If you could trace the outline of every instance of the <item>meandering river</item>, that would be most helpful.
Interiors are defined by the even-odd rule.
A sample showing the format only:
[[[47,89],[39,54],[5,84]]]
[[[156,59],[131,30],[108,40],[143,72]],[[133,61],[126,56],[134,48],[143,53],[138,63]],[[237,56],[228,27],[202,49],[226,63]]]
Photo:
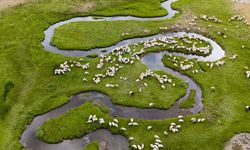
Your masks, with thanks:
[[[92,141],[100,141],[101,149],[116,150],[124,150],[129,149],[128,139],[120,135],[113,135],[106,129],[100,129],[86,135],[81,138],[70,140],[66,140],[57,144],[48,144],[36,138],[35,134],[37,129],[47,120],[63,114],[69,110],[77,107],[83,104],[86,100],[90,100],[96,103],[101,103],[110,109],[110,115],[128,118],[136,118],[150,120],[158,120],[172,117],[176,117],[179,115],[187,115],[199,113],[203,109],[202,96],[202,92],[198,84],[192,79],[174,70],[164,66],[161,60],[164,53],[165,54],[171,54],[177,56],[182,56],[189,59],[196,58],[200,61],[210,61],[210,62],[219,60],[224,57],[225,54],[222,48],[214,41],[202,35],[194,33],[179,32],[175,33],[167,33],[164,35],[177,37],[184,35],[190,35],[198,37],[203,40],[209,42],[212,47],[212,52],[209,56],[205,57],[194,55],[189,55],[173,52],[167,52],[149,53],[142,58],[142,63],[152,70],[162,70],[187,82],[189,84],[185,95],[181,98],[170,108],[166,110],[160,109],[146,109],[117,105],[113,104],[111,99],[106,95],[95,91],[89,92],[85,92],[75,95],[70,98],[69,102],[62,106],[40,116],[36,116],[23,133],[20,141],[27,149],[34,150],[80,150],[88,143]],[[94,54],[103,55],[108,54],[113,51],[116,47],[120,47],[128,44],[132,44],[162,36],[162,34],[140,38],[133,38],[121,41],[115,45],[104,48],[100,48],[92,49],[88,51],[74,50],[61,50],[56,47],[51,45],[50,43],[54,35],[55,29],[63,25],[74,22],[95,21],[106,21],[129,20],[133,20],[144,21],[168,19],[174,17],[177,12],[171,8],[171,4],[177,0],[169,0],[162,3],[162,7],[168,11],[168,15],[162,17],[148,18],[142,18],[130,16],[100,17],[94,17],[90,16],[86,17],[79,17],[59,22],[51,26],[46,30],[44,31],[45,37],[42,43],[44,50],[68,56],[86,56],[90,54]],[[194,108],[184,109],[179,108],[179,104],[187,99],[192,89],[196,91]],[[105,48],[106,52],[101,52]]]

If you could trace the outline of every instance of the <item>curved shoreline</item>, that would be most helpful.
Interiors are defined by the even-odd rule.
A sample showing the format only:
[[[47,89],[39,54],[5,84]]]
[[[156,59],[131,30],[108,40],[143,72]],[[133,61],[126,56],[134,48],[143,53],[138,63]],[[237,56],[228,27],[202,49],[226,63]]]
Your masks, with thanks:
[[[162,3],[161,2],[161,6],[167,10],[169,13],[165,16],[160,17],[144,18],[137,17],[131,16],[124,16],[104,17],[93,16],[83,17],[78,17],[59,22],[51,26],[47,29],[44,31],[45,37],[41,44],[43,45],[45,50],[51,52],[64,55],[65,56],[86,56],[90,54],[97,53],[101,54],[100,53],[104,55],[107,54],[117,47],[124,45],[127,43],[130,43],[132,39],[130,39],[124,40],[112,46],[111,46],[104,48],[98,48],[92,49],[88,51],[76,50],[60,50],[56,47],[51,45],[50,42],[52,39],[54,35],[55,29],[61,26],[70,23],[77,22],[92,21],[90,22],[103,21],[118,21],[127,20],[144,21],[161,20],[168,19],[174,17],[176,13],[180,13],[179,12],[171,8],[171,4],[177,1],[178,0],[168,0]],[[142,40],[146,40],[146,38],[134,38],[133,37],[134,41]],[[105,53],[101,53],[101,49],[102,50],[105,49],[108,51]],[[155,36],[151,36],[147,38],[153,38],[157,36]]]
[[[177,56],[182,56],[189,59],[195,58],[199,61],[217,61],[224,57],[225,52],[223,50],[216,42],[202,35],[194,33],[179,32],[175,33],[168,33],[163,36],[173,36],[178,37],[186,34],[189,35],[196,36],[210,43],[212,47],[212,52],[209,56],[205,57],[172,52],[167,52],[149,53],[142,58],[142,63],[152,70],[162,70],[167,73],[182,79],[188,83],[188,87],[185,95],[176,102],[173,106],[166,110],[160,109],[147,109],[132,107],[117,105],[113,105],[111,98],[104,94],[97,92],[84,92],[71,97],[69,102],[62,106],[42,115],[35,117],[30,125],[29,124],[23,133],[20,141],[26,148],[39,150],[40,149],[53,150],[72,149],[81,149],[91,141],[103,141],[109,150],[116,149],[122,150],[129,149],[129,145],[128,140],[124,136],[111,134],[108,129],[100,129],[90,133],[78,139],[66,140],[57,144],[48,144],[36,138],[36,130],[46,121],[51,118],[54,118],[65,113],[69,110],[77,107],[83,104],[87,100],[92,100],[90,101],[101,103],[105,106],[110,109],[110,115],[128,118],[134,118],[152,120],[157,120],[175,117],[179,115],[184,115],[196,114],[202,111],[203,107],[202,98],[202,92],[200,88],[194,80],[174,70],[164,66],[161,60],[164,53],[165,54],[171,54]],[[72,51],[60,50],[56,47],[51,45],[50,42],[54,35],[54,32],[56,28],[68,23],[84,21],[105,21],[128,20],[148,21],[151,20],[160,20],[172,18],[178,11],[171,9],[171,4],[177,0],[169,0],[161,4],[168,12],[168,15],[162,17],[148,18],[142,18],[130,16],[100,17],[80,17],[74,18],[57,23],[51,26],[46,30],[44,32],[45,38],[42,44],[45,50],[51,52],[61,54],[67,56],[86,56],[97,52],[98,56],[108,54],[116,48],[124,45],[137,43],[162,36],[161,34],[140,38],[135,38],[124,40],[112,46],[106,48],[98,48],[87,51],[71,50]],[[178,104],[187,99],[192,89],[196,90],[195,101],[195,106],[189,109],[180,109]],[[81,95],[86,93],[89,95],[82,98]],[[100,52],[104,49],[108,52]]]

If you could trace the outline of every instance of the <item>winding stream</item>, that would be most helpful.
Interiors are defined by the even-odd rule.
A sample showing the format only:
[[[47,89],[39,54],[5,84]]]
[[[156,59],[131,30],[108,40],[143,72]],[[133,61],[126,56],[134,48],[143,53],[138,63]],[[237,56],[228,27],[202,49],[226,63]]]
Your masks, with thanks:
[[[77,107],[84,103],[86,100],[90,100],[96,103],[100,103],[110,109],[110,115],[128,118],[134,118],[150,120],[159,120],[177,116],[180,115],[187,115],[199,113],[203,109],[202,98],[202,92],[200,88],[193,79],[163,65],[162,61],[161,61],[163,54],[171,54],[177,56],[182,56],[188,58],[188,59],[195,58],[201,61],[217,61],[224,57],[224,51],[216,42],[204,36],[194,33],[179,32],[175,33],[168,33],[163,35],[178,37],[185,34],[188,35],[192,35],[200,38],[210,43],[212,47],[212,52],[209,56],[205,57],[172,52],[165,52],[151,53],[144,56],[141,61],[145,65],[152,70],[162,70],[187,82],[189,84],[185,95],[176,102],[172,107],[167,110],[159,109],[146,109],[117,105],[113,104],[111,100],[108,96],[98,92],[85,92],[72,96],[68,103],[45,114],[35,117],[30,125],[28,125],[22,136],[20,141],[27,149],[42,150],[79,150],[91,141],[99,141],[101,144],[101,149],[116,150],[124,150],[129,149],[128,139],[120,135],[113,135],[106,129],[100,129],[90,133],[78,139],[66,140],[57,144],[48,144],[37,139],[35,135],[36,130],[46,121],[51,118],[54,118],[65,113],[69,110]],[[172,18],[178,11],[171,9],[171,4],[177,0],[170,0],[160,4],[168,11],[168,15],[162,17],[148,18],[141,18],[130,16],[102,17],[94,18],[96,17],[82,17],[74,18],[54,24],[44,31],[45,38],[42,44],[45,50],[67,56],[86,56],[95,53],[99,55],[103,55],[108,54],[113,51],[116,47],[120,47],[124,45],[137,43],[162,36],[162,34],[159,34],[152,36],[140,38],[134,38],[122,41],[110,47],[93,49],[88,51],[73,50],[60,50],[56,47],[49,44],[54,35],[55,29],[63,25],[74,22],[87,21],[105,21],[128,20],[137,20],[141,21],[158,20]],[[194,108],[186,109],[180,109],[178,104],[187,99],[192,89],[196,91]],[[104,48],[107,52],[101,52]]]

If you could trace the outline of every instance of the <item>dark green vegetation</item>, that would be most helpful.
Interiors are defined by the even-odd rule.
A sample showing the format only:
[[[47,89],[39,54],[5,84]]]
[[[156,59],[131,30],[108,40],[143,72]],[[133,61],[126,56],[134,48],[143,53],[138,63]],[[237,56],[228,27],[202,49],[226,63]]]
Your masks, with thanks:
[[[67,113],[57,118],[52,120],[49,122],[44,124],[37,132],[37,136],[41,139],[46,141],[47,142],[52,143],[56,143],[59,141],[61,141],[70,137],[72,138],[76,137],[80,137],[85,134],[89,133],[91,130],[101,128],[99,127],[103,127],[97,123],[95,125],[91,124],[86,124],[87,118],[88,120],[89,115],[94,114],[98,116],[102,116],[106,121],[110,120],[111,122],[111,118],[106,114],[101,111],[102,110],[98,108],[91,103],[87,103],[75,109],[70,111]],[[60,127],[57,131],[50,127],[54,125]],[[109,126],[105,126],[106,128]]]
[[[190,93],[189,97],[187,98],[189,99],[187,99],[180,104],[180,107],[183,108],[189,108],[193,106],[195,102],[195,97],[196,91],[195,90],[191,90]]]
[[[98,56],[98,54],[91,54],[86,57],[90,58],[97,58]]]
[[[99,143],[97,142],[92,142],[87,145],[86,146],[83,150],[99,150]]]
[[[8,81],[4,86],[4,90],[2,98],[0,100],[0,118],[3,116],[1,115],[5,113],[9,110],[9,106],[6,102],[6,99],[8,95],[12,88],[14,88],[14,84],[12,82]]]
[[[34,116],[45,112],[66,102],[71,95],[89,88],[83,83],[79,77],[81,73],[76,71],[63,77],[58,77],[53,75],[53,70],[57,64],[69,59],[60,55],[45,52],[40,44],[44,36],[42,32],[52,24],[76,16],[81,16],[93,14],[109,15],[127,15],[132,14],[138,16],[155,16],[162,15],[164,10],[159,9],[159,1],[153,0],[143,1],[121,0],[117,1],[103,0],[92,0],[94,6],[88,10],[75,9],[82,5],[82,0],[63,0],[59,2],[54,0],[36,2],[10,10],[6,10],[0,14],[0,67],[0,74],[2,75],[0,79],[0,94],[4,95],[4,88],[6,83],[10,81],[16,85],[8,93],[6,99],[6,104],[11,108],[5,113],[1,113],[3,117],[0,122],[0,149],[21,149],[19,139],[26,125]],[[205,69],[204,73],[196,74],[186,73],[199,83],[202,88],[204,100],[204,111],[200,115],[209,120],[203,124],[197,124],[193,125],[187,120],[179,134],[170,134],[167,138],[162,132],[167,129],[170,122],[177,120],[169,119],[162,121],[138,121],[141,125],[126,132],[126,135],[136,138],[132,143],[151,143],[153,140],[153,135],[158,133],[167,149],[208,149],[222,149],[224,142],[236,133],[243,132],[250,132],[249,126],[250,114],[244,111],[244,106],[249,105],[250,89],[250,81],[246,79],[244,66],[250,66],[249,58],[250,54],[249,39],[250,41],[249,28],[242,23],[234,22],[227,22],[228,18],[234,14],[232,11],[228,2],[220,0],[181,0],[173,5],[181,11],[181,15],[173,19],[164,21],[161,23],[155,22],[155,26],[159,27],[163,24],[170,25],[181,19],[185,19],[184,15],[189,12],[197,16],[201,14],[214,15],[224,21],[220,24],[198,20],[198,25],[202,30],[195,28],[191,29],[213,38],[226,50],[227,56],[237,53],[240,57],[235,61],[226,60],[226,66],[208,69],[204,63],[198,63]],[[73,125],[55,137],[54,136],[49,137],[50,133],[44,132],[44,135],[51,139],[64,137],[71,130],[80,126],[80,124],[71,124]],[[223,30],[227,27],[227,40],[216,33]],[[147,137],[143,136],[148,125],[156,126],[152,130],[148,131]],[[45,130],[52,131],[59,128],[57,126],[48,126]],[[109,95],[115,100],[116,95],[112,95],[114,91],[110,91]],[[76,112],[71,115],[76,118],[80,115]],[[76,136],[80,132],[72,133],[69,137]],[[216,88],[215,92],[210,91],[212,86]],[[60,124],[62,118],[54,120]],[[242,45],[246,45],[244,49],[240,49]],[[138,36],[137,34],[131,33],[131,35]],[[88,108],[83,111],[89,112]],[[184,119],[189,120],[191,116]],[[211,23],[213,27],[208,27]],[[85,128],[80,129],[84,132]],[[239,28],[235,27],[239,24]],[[134,7],[138,9],[131,9]],[[82,126],[85,127],[83,122]]]
[[[3,100],[6,101],[6,98],[11,89],[14,88],[14,84],[11,82],[9,81],[5,84],[4,89]]]

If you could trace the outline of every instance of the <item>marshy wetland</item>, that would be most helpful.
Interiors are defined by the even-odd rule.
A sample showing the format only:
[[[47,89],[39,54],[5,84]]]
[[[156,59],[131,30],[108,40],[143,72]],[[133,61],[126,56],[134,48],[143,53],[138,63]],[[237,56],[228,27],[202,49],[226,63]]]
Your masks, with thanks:
[[[249,40],[250,26],[247,18],[235,11],[235,2],[224,0],[201,1],[197,0],[170,0],[166,1],[154,0],[118,1],[94,0],[90,1],[72,0],[64,0],[59,2],[55,0],[28,2],[21,5],[3,9],[0,15],[1,31],[0,57],[1,67],[0,71],[3,76],[0,80],[3,96],[0,107],[0,130],[2,135],[0,139],[1,149],[38,149],[42,150],[57,149],[106,149],[115,150],[122,149],[209,149],[249,149],[250,101],[250,65],[249,61],[250,49]]]

